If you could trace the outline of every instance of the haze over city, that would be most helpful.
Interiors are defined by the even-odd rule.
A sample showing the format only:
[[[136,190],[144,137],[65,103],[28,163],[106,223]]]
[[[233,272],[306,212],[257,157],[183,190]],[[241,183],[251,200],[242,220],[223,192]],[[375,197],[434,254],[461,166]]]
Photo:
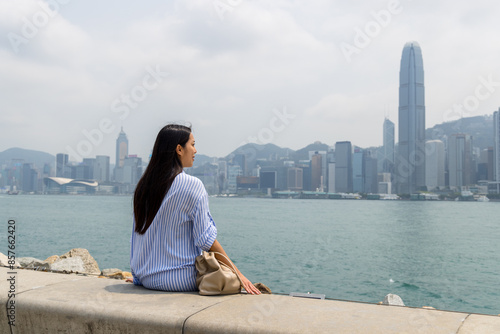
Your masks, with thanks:
[[[382,126],[385,116],[398,125],[398,91],[401,54],[406,42],[415,40],[421,45],[425,75],[426,127],[463,117],[494,113],[500,105],[499,44],[495,44],[500,7],[485,1],[364,1],[353,3],[313,1],[305,3],[252,1],[181,1],[137,3],[53,0],[42,2],[29,0],[11,1],[1,0],[0,5],[0,111],[0,152],[12,146],[71,155],[70,148],[91,157],[108,154],[114,159],[115,142],[122,125],[130,141],[129,152],[147,158],[158,130],[168,122],[191,122],[199,153],[211,156],[225,156],[245,142],[272,143],[297,150],[316,140],[332,145],[337,141],[348,140],[361,147],[382,145]],[[80,144],[93,138],[90,147]]]

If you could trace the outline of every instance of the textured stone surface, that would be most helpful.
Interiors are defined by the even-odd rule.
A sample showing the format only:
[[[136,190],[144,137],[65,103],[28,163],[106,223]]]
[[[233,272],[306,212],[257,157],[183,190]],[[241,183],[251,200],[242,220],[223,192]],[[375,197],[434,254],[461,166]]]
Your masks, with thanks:
[[[0,266],[4,266],[6,267],[10,266],[8,262],[8,258],[5,254],[1,253],[0,254]],[[18,261],[15,261],[14,267],[20,267],[20,265]]]
[[[132,278],[132,274],[129,272],[121,272],[120,270],[120,272],[110,275],[108,275],[109,278],[120,279],[125,279]]]
[[[64,272],[62,271],[72,272],[85,273],[85,265],[83,261],[80,257],[73,257],[71,258],[65,258],[58,261],[50,265],[50,269],[55,271]]]
[[[40,260],[30,262],[27,266],[26,264],[26,268],[30,269],[43,270],[50,270],[50,264]]]
[[[373,334],[420,333],[459,334],[478,333],[482,334],[499,333],[500,317],[416,308],[379,306],[374,304],[329,300],[317,300],[276,295],[259,295],[200,296],[197,292],[183,293],[174,293],[150,290],[122,281],[78,275],[68,275],[28,270],[18,270],[16,286],[16,324],[15,333],[146,333],[150,334],[163,333],[285,333],[368,333]],[[6,307],[0,307],[0,333],[8,332]],[[7,291],[9,282],[4,278],[0,282],[0,291]],[[0,305],[6,305],[8,297],[6,293],[0,293]],[[8,268],[0,268],[0,277],[7,277]]]
[[[385,305],[406,306],[405,305],[403,301],[400,297],[400,296],[393,294],[389,294],[385,296],[383,303]]]
[[[52,255],[54,256],[51,256],[44,260],[44,262],[51,264],[59,260],[61,258],[57,255]]]
[[[102,274],[97,263],[95,260],[86,249],[80,248],[75,248],[64,254],[60,256],[60,259],[70,258],[74,257],[78,257],[81,258],[84,264],[84,270],[81,272],[85,273],[98,275]],[[56,261],[54,264],[57,263]]]
[[[104,276],[108,276],[122,272],[120,271],[122,270],[115,268],[106,268],[108,269],[103,269],[101,274]]]
[[[17,259],[21,267],[29,267],[27,266],[34,262],[38,263],[42,263],[43,261],[39,259],[32,257],[21,257]]]

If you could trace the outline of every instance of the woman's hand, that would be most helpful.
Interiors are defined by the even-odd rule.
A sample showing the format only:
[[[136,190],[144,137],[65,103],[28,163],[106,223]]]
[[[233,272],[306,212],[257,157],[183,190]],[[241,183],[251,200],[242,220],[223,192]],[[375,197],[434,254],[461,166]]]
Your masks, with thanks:
[[[129,279],[131,278],[127,279],[126,278],[125,282],[132,283],[133,283],[133,279]]]
[[[211,251],[220,253],[224,255],[223,257],[216,255],[217,259],[225,264],[229,267],[235,269],[241,281],[243,288],[250,294],[257,294],[255,295],[261,294],[259,290],[239,271],[229,258],[221,245],[216,239],[209,250]]]
[[[245,276],[240,273],[239,275],[244,289],[250,294],[254,294],[258,295],[262,293],[245,277]]]

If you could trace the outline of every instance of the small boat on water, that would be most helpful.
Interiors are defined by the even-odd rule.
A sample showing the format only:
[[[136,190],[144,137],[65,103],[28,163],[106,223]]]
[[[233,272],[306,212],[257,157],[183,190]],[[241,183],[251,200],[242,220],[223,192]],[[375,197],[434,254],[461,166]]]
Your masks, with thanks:
[[[479,195],[481,196],[477,197],[476,201],[481,202],[489,202],[489,198],[488,197],[484,195]]]
[[[19,192],[16,187],[15,185],[13,186],[12,186],[10,190],[6,193],[9,195],[18,195],[19,193]]]

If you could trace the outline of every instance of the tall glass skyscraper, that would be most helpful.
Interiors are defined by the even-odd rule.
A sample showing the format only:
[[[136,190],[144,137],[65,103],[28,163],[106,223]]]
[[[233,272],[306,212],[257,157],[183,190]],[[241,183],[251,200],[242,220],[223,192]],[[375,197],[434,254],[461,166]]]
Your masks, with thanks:
[[[56,156],[56,177],[67,177],[69,176],[65,175],[65,172],[67,168],[68,162],[69,157],[68,154],[58,153]]]
[[[467,134],[452,134],[448,140],[448,169],[449,185],[450,189],[454,189],[460,191],[462,186],[468,186],[473,184],[474,169],[473,168],[472,137]]]
[[[393,173],[393,168],[395,156],[395,126],[393,122],[386,118],[383,124],[383,144],[381,157],[379,156],[380,161],[381,159],[381,171],[385,173]]]
[[[128,156],[128,139],[122,127],[118,137],[116,141],[116,161],[115,168],[122,167],[123,167],[124,163],[124,159]]]
[[[344,141],[342,142],[336,142],[335,147],[335,156],[336,160],[335,171],[335,191],[343,193],[353,193],[353,174],[352,151],[352,146],[350,141]]]
[[[423,61],[421,49],[418,43],[413,41],[405,44],[402,54],[400,68],[400,80],[399,95],[398,154],[395,172],[398,192],[409,194],[419,190],[425,186],[425,111],[424,78]]]
[[[494,120],[494,140],[493,163],[493,168],[494,172],[493,175],[494,179],[497,183],[497,193],[500,192],[499,186],[500,178],[500,107],[499,110],[494,112],[493,116]]]
[[[125,159],[128,155],[128,139],[122,127],[118,137],[116,141],[116,161],[114,171],[114,180],[117,182],[124,182],[124,175],[123,170]]]

